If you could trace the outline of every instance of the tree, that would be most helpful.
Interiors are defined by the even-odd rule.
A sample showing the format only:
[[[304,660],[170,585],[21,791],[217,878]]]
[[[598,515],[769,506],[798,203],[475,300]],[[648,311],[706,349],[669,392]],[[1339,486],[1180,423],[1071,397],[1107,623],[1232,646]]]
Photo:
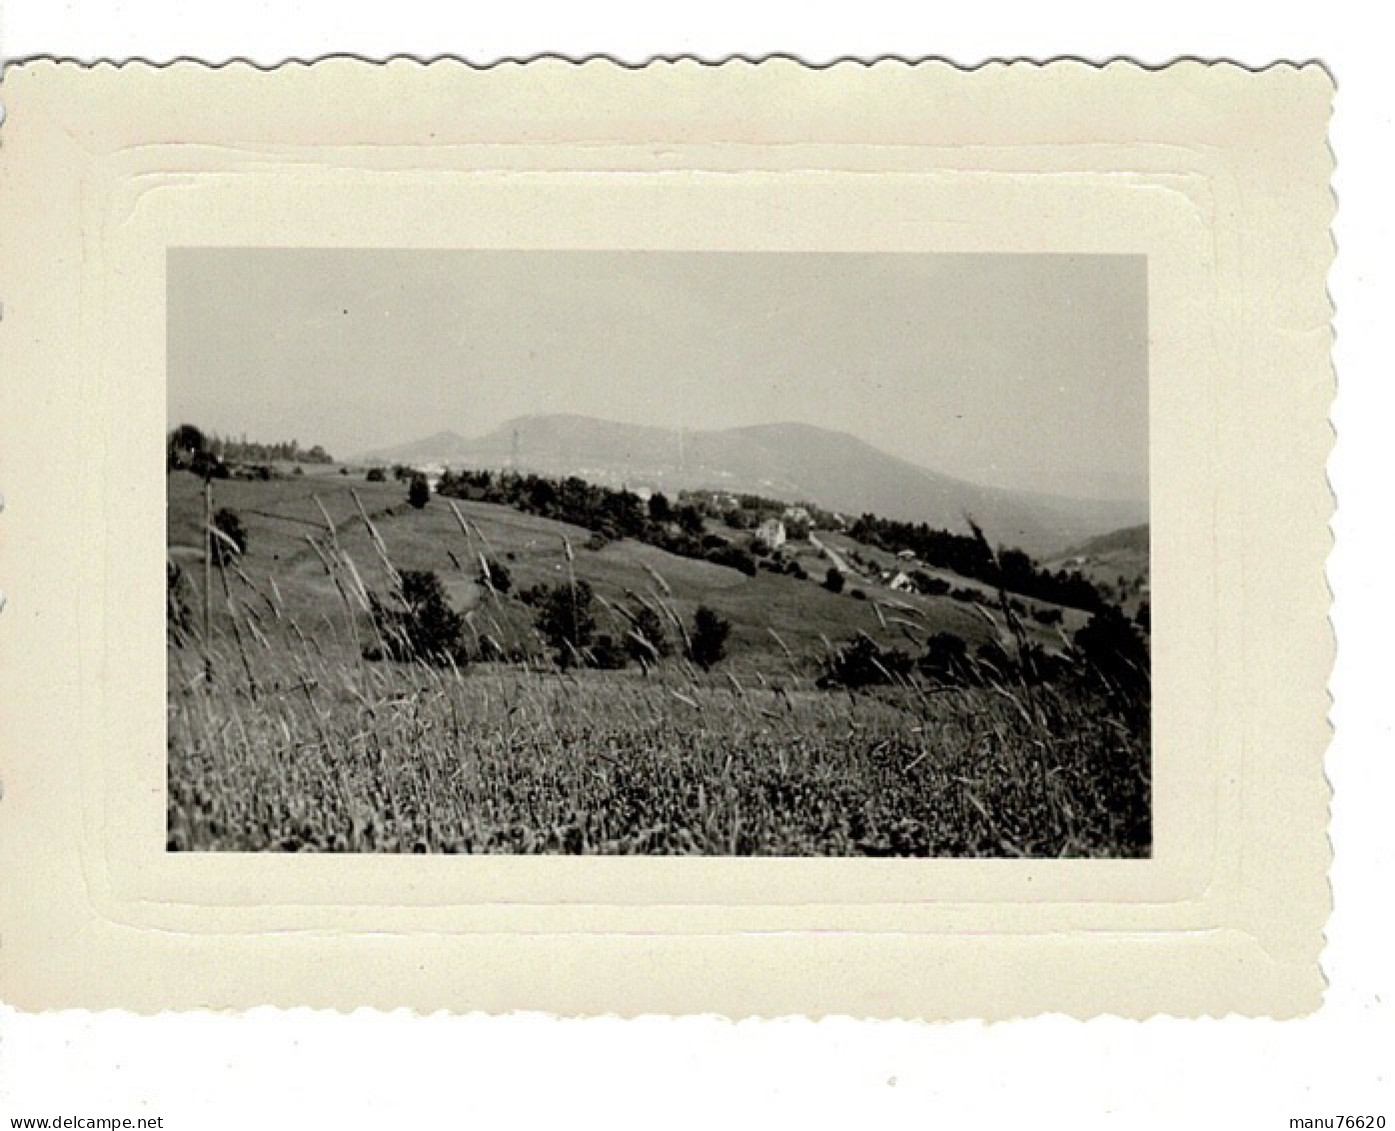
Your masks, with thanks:
[[[692,537],[700,537],[704,530],[704,521],[702,513],[697,507],[691,504],[683,504],[676,512],[677,521],[682,531]]]
[[[711,668],[725,657],[726,642],[731,629],[731,623],[707,606],[699,606],[695,614],[690,646],[692,660],[705,670]]]
[[[648,501],[648,511],[649,517],[653,522],[663,524],[672,521],[673,511],[669,499],[662,493],[655,493]]]
[[[841,570],[835,567],[830,567],[826,572],[823,586],[829,591],[836,594],[842,592],[845,584],[845,577]]]
[[[408,503],[414,508],[420,510],[426,506],[430,498],[430,488],[426,477],[420,474],[416,474],[411,479],[408,496]]]
[[[1150,661],[1148,644],[1145,638],[1117,607],[1107,606],[1092,616],[1089,622],[1075,633],[1072,642],[1078,657],[1109,689],[1111,702],[1117,706],[1140,706],[1145,704],[1150,683]]]
[[[396,606],[383,601],[375,594],[370,595],[373,617],[389,657],[395,660],[418,661],[440,665],[451,663],[462,664],[465,658],[463,642],[464,620],[448,603],[440,578],[433,571],[403,571],[396,595]]]
[[[181,424],[168,435],[167,442],[167,469],[191,468],[195,457],[207,453],[207,440],[201,430],[190,424]]]
[[[630,657],[647,669],[672,652],[663,622],[658,612],[648,605],[641,605],[631,613],[632,625],[625,642]]]
[[[594,592],[586,580],[579,580],[574,583],[563,582],[556,585],[543,597],[535,619],[536,626],[553,649],[560,664],[567,666],[579,659],[581,652],[589,646],[595,634],[596,622],[593,608]]]
[[[246,552],[248,545],[248,536],[238,514],[230,508],[222,508],[214,516],[213,525],[216,532],[212,537],[214,561],[221,567],[228,565]]]

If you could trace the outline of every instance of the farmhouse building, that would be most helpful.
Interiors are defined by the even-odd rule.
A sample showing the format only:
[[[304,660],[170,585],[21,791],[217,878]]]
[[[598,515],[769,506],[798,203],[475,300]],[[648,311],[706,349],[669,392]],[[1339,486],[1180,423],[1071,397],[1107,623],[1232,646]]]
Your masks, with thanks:
[[[787,533],[783,522],[778,519],[770,518],[760,523],[755,532],[755,540],[770,550],[779,549],[787,540]]]

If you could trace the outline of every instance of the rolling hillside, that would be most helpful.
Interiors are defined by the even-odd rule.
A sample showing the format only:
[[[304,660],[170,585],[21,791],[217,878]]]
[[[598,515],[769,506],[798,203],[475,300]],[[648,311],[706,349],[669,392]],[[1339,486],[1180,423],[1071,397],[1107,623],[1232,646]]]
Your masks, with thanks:
[[[1048,567],[1078,571],[1129,612],[1134,612],[1142,602],[1150,598],[1150,526],[1140,525],[1115,530],[1072,546],[1048,563]]]
[[[573,570],[606,601],[622,605],[634,594],[660,593],[685,619],[705,603],[732,621],[731,656],[736,669],[769,670],[772,662],[786,663],[781,642],[800,660],[815,663],[834,644],[864,632],[883,644],[918,651],[932,632],[949,631],[974,644],[992,635],[984,616],[971,605],[949,597],[893,592],[867,579],[854,579],[847,592],[834,595],[820,584],[827,564],[810,544],[789,543],[786,552],[808,568],[808,580],[762,570],[751,578],[734,569],[684,557],[629,539],[587,550],[588,530],[493,504],[455,501],[470,530],[463,533],[447,500],[438,498],[419,511],[408,506],[400,483],[366,483],[330,474],[259,482],[232,480],[215,484],[216,504],[237,511],[249,534],[249,548],[239,567],[256,588],[274,586],[285,606],[306,625],[342,619],[342,599],[306,536],[324,537],[322,505],[336,526],[338,541],[369,589],[386,595],[392,586],[362,523],[352,493],[358,494],[396,569],[437,571],[453,607],[467,614],[476,630],[509,637],[505,644],[533,647],[532,612],[516,597],[520,590],[539,583],[554,584]],[[169,476],[168,540],[171,557],[195,574],[201,551],[202,486],[194,476],[182,473]],[[512,594],[495,603],[477,581],[481,552],[505,564],[512,578]],[[860,549],[870,561],[887,556],[840,536],[839,547]],[[623,633],[623,620],[610,613],[598,630]],[[1078,627],[1085,614],[1063,609],[1067,627]],[[1057,631],[1041,630],[1042,643],[1059,643]]]
[[[546,475],[575,475],[593,482],[661,490],[712,489],[752,493],[855,515],[866,512],[963,532],[970,514],[996,542],[1019,546],[1038,556],[1057,554],[1064,547],[1146,517],[1142,503],[1083,500],[1000,490],[969,483],[896,458],[851,435],[792,422],[714,431],[686,431],[618,423],[577,416],[547,415],[516,419],[481,437],[469,438],[447,430],[418,441],[365,454],[360,461],[479,468],[513,467]]]
[[[898,856],[1145,856],[1151,844],[1148,744],[1138,716],[1100,699],[1087,682],[1020,684],[981,644],[1013,645],[977,593],[960,598],[893,591],[884,569],[905,560],[837,535],[837,551],[800,540],[783,547],[808,573],[736,570],[634,541],[594,539],[582,528],[491,503],[432,498],[420,509],[408,505],[403,483],[372,483],[331,468],[281,478],[215,480],[214,506],[235,511],[248,538],[245,553],[215,574],[209,604],[202,599],[203,482],[183,470],[167,476],[169,590],[167,832],[168,850]],[[393,571],[430,570],[440,579],[461,650],[447,659],[385,655],[364,590],[387,597]],[[591,584],[596,635],[585,667],[561,662],[529,588],[576,592],[571,578]],[[673,651],[651,667],[602,664],[600,633],[616,637],[627,625],[619,610],[644,604],[659,617]],[[948,632],[998,670],[1001,685],[943,668],[936,685],[914,671],[861,684],[853,676],[897,655],[945,654]],[[1078,629],[1087,615],[1023,600],[1024,629],[1043,647]],[[711,668],[681,641],[701,623],[700,604],[730,622],[731,635]],[[833,552],[859,555],[842,593],[821,586],[819,569]],[[506,592],[480,582],[480,555],[504,566],[513,582]]]

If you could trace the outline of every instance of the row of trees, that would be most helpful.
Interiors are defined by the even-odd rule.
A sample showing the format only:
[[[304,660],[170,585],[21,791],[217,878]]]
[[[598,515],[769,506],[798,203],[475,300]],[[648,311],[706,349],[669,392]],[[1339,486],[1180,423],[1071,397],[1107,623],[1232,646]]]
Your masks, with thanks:
[[[231,465],[265,465],[276,462],[327,464],[333,463],[333,458],[320,444],[304,449],[296,439],[268,443],[248,441],[245,436],[235,439],[204,432],[191,424],[182,424],[167,434],[167,470],[188,470],[207,478],[228,478]]]
[[[553,478],[533,474],[481,471],[445,472],[435,489],[438,495],[505,505],[526,513],[590,529],[593,549],[604,545],[606,541],[628,538],[655,546],[675,555],[709,561],[753,576],[758,569],[755,557],[744,547],[719,534],[707,532],[703,509],[688,501],[675,502],[657,492],[646,501],[631,491],[593,484],[577,477]]]
[[[967,641],[955,634],[941,631],[931,636],[919,656],[900,648],[882,646],[863,633],[832,651],[823,663],[818,686],[856,689],[896,683],[917,672],[934,683],[953,686],[1061,683],[1088,683],[1114,712],[1130,719],[1145,719],[1150,700],[1150,657],[1146,635],[1115,606],[1106,606],[1073,635],[1068,652],[1054,655],[1019,636],[1009,647],[991,640],[971,651]]]
[[[864,514],[851,525],[849,535],[856,540],[889,552],[910,550],[924,563],[1005,589],[1009,592],[1055,604],[1092,612],[1105,608],[1107,603],[1093,584],[1077,572],[1051,571],[1040,566],[1024,551],[1008,548],[994,552],[980,534],[961,535],[928,526],[881,518],[871,514]]]
[[[636,663],[646,670],[675,652],[663,614],[644,602],[616,609],[620,624],[617,632],[602,632],[593,587],[580,579],[551,585],[536,585],[519,593],[517,598],[532,609],[534,625],[559,667],[587,667],[614,670]],[[381,645],[368,650],[368,658],[462,666],[476,659],[515,659],[500,642],[485,637],[472,653],[465,618],[451,607],[439,576],[433,571],[404,571],[394,595],[388,599],[370,593],[371,611]],[[684,655],[706,670],[723,661],[732,624],[706,605],[697,608],[690,628],[680,627]],[[512,586],[506,566],[490,560],[481,572],[481,580],[502,597]]]

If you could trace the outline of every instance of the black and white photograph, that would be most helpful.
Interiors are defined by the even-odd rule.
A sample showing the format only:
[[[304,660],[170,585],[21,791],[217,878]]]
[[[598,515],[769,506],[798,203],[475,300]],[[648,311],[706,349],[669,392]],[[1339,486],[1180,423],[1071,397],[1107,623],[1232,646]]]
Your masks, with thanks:
[[[1138,255],[181,248],[167,252],[168,850],[828,857],[1150,857],[1151,851],[1148,258]]]

